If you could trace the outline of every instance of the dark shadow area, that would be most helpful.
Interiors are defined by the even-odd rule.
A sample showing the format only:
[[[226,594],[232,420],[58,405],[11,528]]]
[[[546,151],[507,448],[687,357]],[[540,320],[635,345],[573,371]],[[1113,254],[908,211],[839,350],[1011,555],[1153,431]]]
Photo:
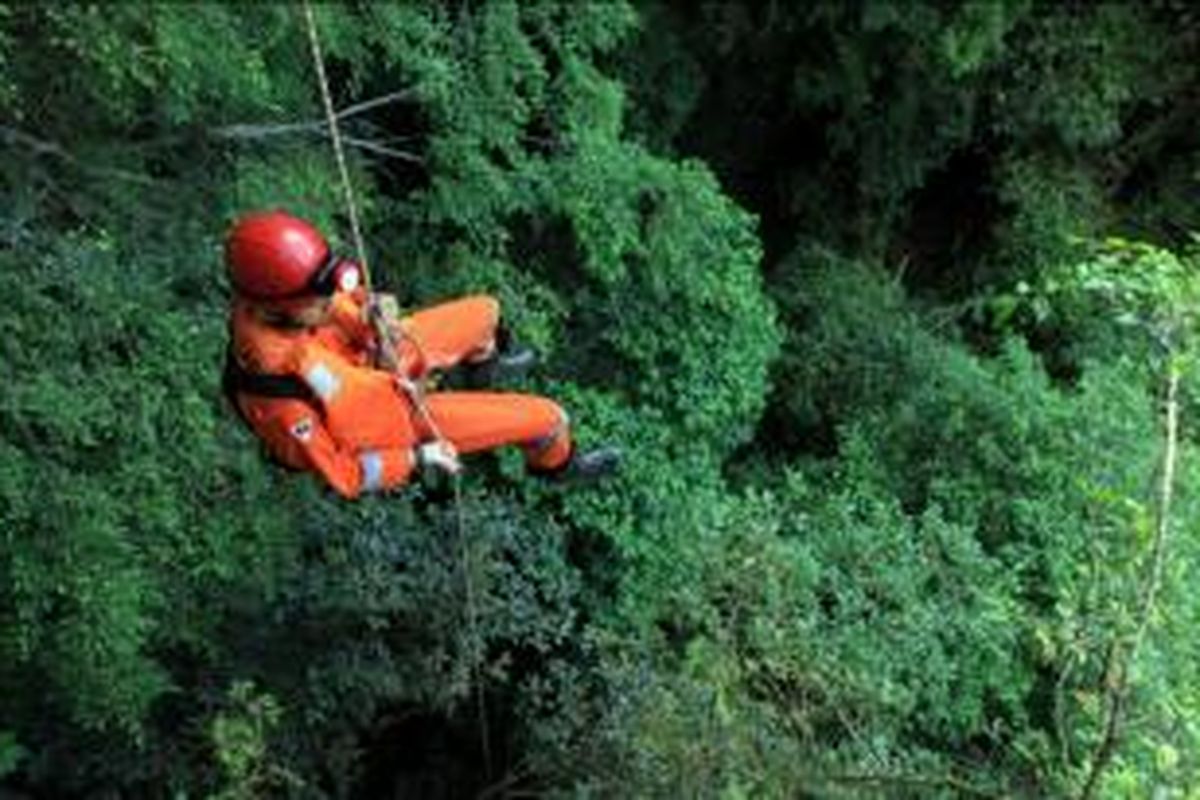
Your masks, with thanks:
[[[982,277],[975,267],[995,243],[994,229],[1002,214],[1001,205],[993,192],[992,155],[983,148],[971,148],[955,152],[943,167],[929,174],[923,186],[911,196],[909,216],[892,246],[886,261],[901,268],[905,287],[916,296],[934,295],[942,301],[966,298],[979,289]]]

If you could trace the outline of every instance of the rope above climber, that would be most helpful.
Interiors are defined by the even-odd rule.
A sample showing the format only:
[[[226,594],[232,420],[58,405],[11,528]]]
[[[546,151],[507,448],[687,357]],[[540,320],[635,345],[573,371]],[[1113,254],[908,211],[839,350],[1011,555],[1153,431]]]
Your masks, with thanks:
[[[530,473],[552,478],[590,478],[611,474],[619,464],[619,452],[610,446],[582,454],[574,446],[566,413],[553,400],[533,395],[477,390],[423,392],[429,377],[455,371],[465,385],[482,388],[496,376],[527,368],[535,360],[531,351],[515,346],[500,323],[500,303],[486,295],[466,297],[399,317],[393,297],[368,291],[358,263],[338,256],[312,224],[280,211],[249,213],[234,224],[225,243],[226,264],[235,294],[231,314],[231,340],[224,381],[227,394],[273,457],[289,467],[315,472],[344,497],[402,486],[420,467],[457,474],[461,455],[514,444],[523,450]]]

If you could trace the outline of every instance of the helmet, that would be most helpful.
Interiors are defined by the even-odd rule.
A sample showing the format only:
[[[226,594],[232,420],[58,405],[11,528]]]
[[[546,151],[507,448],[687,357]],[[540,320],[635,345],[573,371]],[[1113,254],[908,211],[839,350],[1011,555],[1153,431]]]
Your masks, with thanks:
[[[308,222],[281,211],[266,211],[247,214],[236,222],[227,236],[225,247],[226,264],[234,287],[239,294],[257,301],[270,302],[331,295],[336,288],[352,290],[359,284],[359,272],[355,263],[336,257],[319,231]]]

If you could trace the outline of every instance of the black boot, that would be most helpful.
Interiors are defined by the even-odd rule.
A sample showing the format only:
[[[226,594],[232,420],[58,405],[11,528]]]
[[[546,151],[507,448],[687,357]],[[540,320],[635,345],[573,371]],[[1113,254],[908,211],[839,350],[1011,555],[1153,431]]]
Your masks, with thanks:
[[[447,377],[449,384],[455,388],[472,389],[485,389],[498,383],[521,378],[537,363],[537,353],[530,348],[515,343],[507,328],[501,327],[496,332],[496,347],[492,355],[482,361],[459,364]]]
[[[602,446],[586,452],[573,450],[566,464],[553,470],[537,470],[533,472],[555,482],[583,483],[597,481],[612,476],[619,470],[623,455],[619,448],[612,446]]]

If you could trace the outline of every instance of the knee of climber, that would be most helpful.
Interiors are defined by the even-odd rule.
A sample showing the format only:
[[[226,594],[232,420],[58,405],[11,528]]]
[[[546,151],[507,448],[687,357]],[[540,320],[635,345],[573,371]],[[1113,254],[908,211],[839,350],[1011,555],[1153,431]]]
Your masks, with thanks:
[[[488,295],[480,295],[476,297],[479,307],[479,314],[487,320],[494,328],[499,322],[501,310],[499,300],[492,296]]]
[[[546,431],[530,441],[523,443],[523,448],[528,466],[537,470],[553,470],[565,465],[571,455],[572,445],[568,415],[559,406],[551,401],[545,400],[546,405],[554,412],[550,424],[546,426]]]
[[[475,357],[485,357],[491,354],[495,347],[495,335],[500,319],[501,310],[499,300],[489,295],[473,295],[463,300],[465,315],[471,319],[473,324],[480,326],[484,332],[478,352],[471,355]]]
[[[498,324],[501,312],[500,303],[494,296],[480,294],[467,296],[457,301],[455,310],[460,319],[465,321],[469,320],[473,325],[494,329]]]

